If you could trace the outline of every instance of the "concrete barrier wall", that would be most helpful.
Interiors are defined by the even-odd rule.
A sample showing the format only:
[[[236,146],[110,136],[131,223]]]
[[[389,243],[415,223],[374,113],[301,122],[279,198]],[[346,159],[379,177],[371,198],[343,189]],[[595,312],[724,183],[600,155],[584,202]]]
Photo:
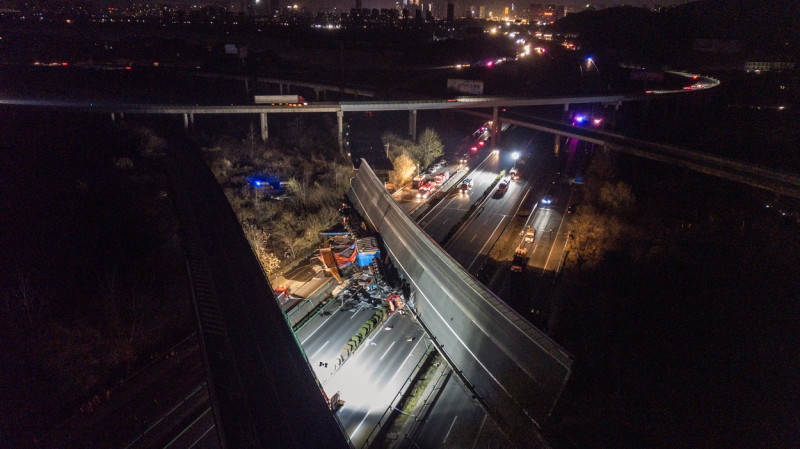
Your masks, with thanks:
[[[510,308],[466,271],[413,222],[394,201],[366,162],[362,161],[358,174],[352,180],[348,197],[366,222],[380,233],[390,257],[415,290],[414,309],[441,349],[471,385],[493,417],[518,444],[534,447],[539,441],[525,437],[530,433],[531,421],[538,426],[548,417],[571,373],[572,360],[568,353]]]

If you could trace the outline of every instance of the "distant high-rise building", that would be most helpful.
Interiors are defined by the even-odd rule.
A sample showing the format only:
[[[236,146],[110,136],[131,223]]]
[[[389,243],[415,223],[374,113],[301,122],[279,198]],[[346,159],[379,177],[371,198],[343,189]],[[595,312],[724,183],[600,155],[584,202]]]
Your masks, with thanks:
[[[480,5],[482,6],[479,6],[478,18],[482,19],[486,18],[485,14],[486,12],[486,8],[484,5]]]
[[[543,24],[552,23],[559,20],[565,16],[565,7],[562,5],[551,4],[547,5],[537,4],[531,4],[529,12],[529,20],[534,23],[541,23]]]
[[[547,19],[546,21],[550,23],[557,21],[564,17],[564,6],[562,5],[550,4],[546,6],[544,15]]]
[[[357,11],[361,11],[362,9],[362,0],[356,0],[355,4],[355,8]]]
[[[447,12],[446,19],[449,23],[454,21],[454,3],[447,3]]]
[[[529,22],[533,24],[541,21],[544,10],[544,6],[541,4],[531,4],[529,11]]]

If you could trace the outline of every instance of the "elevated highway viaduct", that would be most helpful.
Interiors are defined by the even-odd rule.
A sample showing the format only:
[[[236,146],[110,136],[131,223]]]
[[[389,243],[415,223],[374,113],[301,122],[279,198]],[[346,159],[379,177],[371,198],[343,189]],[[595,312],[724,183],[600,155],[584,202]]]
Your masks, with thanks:
[[[380,234],[389,256],[413,291],[409,305],[436,347],[487,413],[493,417],[510,440],[519,447],[534,448],[543,445],[537,431],[551,413],[571,374],[572,358],[566,351],[519,315],[465,270],[414,222],[397,204],[366,162],[362,160],[358,173],[351,181],[348,197],[369,226]]]
[[[346,438],[334,419],[330,419],[308,364],[277,307],[267,283],[218,185],[198,155],[181,149],[168,162],[187,244],[187,258],[195,296],[215,412],[229,447],[307,447],[291,430],[291,423],[311,419],[323,424],[307,437],[329,435],[330,447],[347,447]],[[537,447],[540,439],[531,430],[549,416],[571,374],[572,359],[565,351],[511,310],[458,265],[402,212],[365,163],[352,182],[348,196],[368,223],[382,235],[389,254],[415,290],[414,309],[434,342],[475,396],[520,447]],[[521,121],[497,116],[500,107],[595,103],[610,104],[646,100],[656,93],[633,96],[564,97],[543,99],[487,98],[454,99],[450,101],[354,102],[322,103],[299,107],[256,105],[207,106],[76,102],[0,97],[0,105],[88,111],[111,114],[182,114],[186,127],[191,125],[195,114],[259,114],[265,128],[267,113],[337,113],[341,141],[343,112],[409,110],[409,131],[415,131],[416,110],[490,108],[494,127],[501,121],[589,141],[634,154],[684,166],[800,198],[800,179],[796,176],[755,167],[675,147],[636,141],[620,135],[578,129],[564,124],[536,119]],[[298,381],[289,394],[274,388],[288,368]],[[288,341],[277,352],[265,342]],[[258,323],[273,322],[268,333]],[[269,417],[277,414],[286,418],[277,423]]]

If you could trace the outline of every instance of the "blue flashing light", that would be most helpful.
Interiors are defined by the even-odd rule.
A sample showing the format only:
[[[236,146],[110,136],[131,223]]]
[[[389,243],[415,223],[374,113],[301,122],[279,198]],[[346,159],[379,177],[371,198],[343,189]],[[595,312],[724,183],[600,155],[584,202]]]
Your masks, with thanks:
[[[586,116],[582,115],[577,115],[576,117],[575,115],[574,121],[579,124],[583,123],[586,119]]]
[[[280,190],[279,182],[277,177],[271,175],[259,174],[255,174],[247,177],[247,182],[253,187],[258,188],[267,187],[271,187],[276,190]]]

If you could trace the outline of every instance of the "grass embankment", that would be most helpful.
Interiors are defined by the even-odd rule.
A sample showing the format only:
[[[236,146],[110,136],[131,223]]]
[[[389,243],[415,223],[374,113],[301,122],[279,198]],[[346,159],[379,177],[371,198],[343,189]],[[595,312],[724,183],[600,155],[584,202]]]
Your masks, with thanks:
[[[382,431],[383,447],[388,447],[387,443],[391,441],[385,437],[392,434],[399,434],[404,428],[423,395],[430,382],[434,380],[437,369],[442,362],[441,356],[436,351],[430,352],[425,360],[395,409],[392,413]]]

